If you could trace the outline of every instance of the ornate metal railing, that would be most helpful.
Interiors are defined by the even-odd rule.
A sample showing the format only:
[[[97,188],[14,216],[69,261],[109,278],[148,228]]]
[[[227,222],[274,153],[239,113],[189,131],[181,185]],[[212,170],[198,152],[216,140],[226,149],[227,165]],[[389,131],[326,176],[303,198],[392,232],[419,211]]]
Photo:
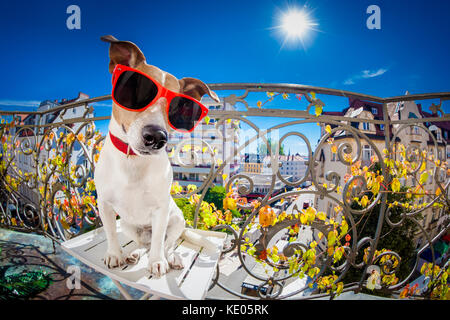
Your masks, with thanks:
[[[234,145],[230,152],[218,158],[214,145],[204,137],[180,140],[168,153],[175,165],[188,169],[200,164],[200,157],[210,156],[199,188],[174,186],[173,197],[185,198],[194,210],[189,219],[193,226],[228,232],[232,241],[223,254],[239,259],[240,268],[232,272],[241,283],[248,274],[256,283],[254,291],[242,290],[218,269],[212,287],[218,287],[234,297],[248,298],[309,299],[327,296],[333,297],[343,292],[367,290],[386,296],[409,296],[431,298],[447,294],[448,286],[442,279],[448,271],[448,251],[437,252],[436,245],[449,230],[449,202],[448,134],[437,136],[434,132],[450,119],[442,110],[442,102],[450,98],[450,93],[434,93],[383,98],[338,90],[290,84],[210,84],[211,88],[223,97],[222,104],[229,107],[210,110],[206,125],[213,125],[217,132],[216,139]],[[110,100],[110,95],[59,106],[40,112],[0,111],[3,121],[0,130],[2,142],[0,176],[0,227],[40,233],[56,241],[61,241],[101,225],[97,212],[93,174],[97,158],[105,137],[95,130],[95,123],[109,120],[110,116],[94,117],[94,103]],[[259,140],[267,147],[268,191],[250,202],[249,196],[254,192],[256,176],[245,172],[223,172],[230,163],[240,161],[240,154]],[[291,138],[299,139],[305,147],[306,175],[294,182],[281,174],[278,154],[284,142]],[[377,117],[329,113],[324,102],[329,96],[346,98],[380,106]],[[224,181],[226,195],[221,208],[204,201],[218,177]],[[408,109],[408,102],[421,101],[431,105],[428,117],[401,117]],[[309,135],[301,129],[317,123],[321,126],[321,134],[314,149]],[[420,290],[406,285],[422,274],[429,285]],[[402,239],[409,239],[406,259],[397,251],[404,250],[405,244],[395,246]],[[279,120],[264,128],[257,124],[259,118]],[[359,129],[359,124],[364,122],[377,128],[372,132]],[[74,118],[72,108],[81,108],[83,112]],[[431,253],[431,263],[424,262],[424,253]],[[278,141],[272,146],[274,133],[278,133]],[[245,136],[238,133],[245,127],[249,128]],[[307,199],[313,206],[303,206],[303,199]],[[302,187],[307,180],[313,184],[309,187]],[[411,139],[412,130],[418,137]],[[265,272],[256,272],[258,266]]]

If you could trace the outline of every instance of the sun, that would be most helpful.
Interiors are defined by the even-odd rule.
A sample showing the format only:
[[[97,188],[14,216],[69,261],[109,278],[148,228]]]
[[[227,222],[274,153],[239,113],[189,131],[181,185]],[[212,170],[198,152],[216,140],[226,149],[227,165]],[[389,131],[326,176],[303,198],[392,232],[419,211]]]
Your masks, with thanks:
[[[298,38],[302,38],[305,34],[310,28],[313,24],[311,22],[308,18],[307,12],[303,11],[292,10],[284,15],[282,19],[282,28],[286,33],[288,37]]]
[[[290,44],[295,46],[296,43],[301,43],[304,49],[306,49],[306,42],[311,36],[312,31],[319,31],[317,25],[319,24],[314,21],[310,11],[305,6],[300,8],[289,7],[286,11],[279,10],[278,17],[278,25],[272,28],[276,29],[280,36],[284,38],[282,46],[283,48],[285,44]]]

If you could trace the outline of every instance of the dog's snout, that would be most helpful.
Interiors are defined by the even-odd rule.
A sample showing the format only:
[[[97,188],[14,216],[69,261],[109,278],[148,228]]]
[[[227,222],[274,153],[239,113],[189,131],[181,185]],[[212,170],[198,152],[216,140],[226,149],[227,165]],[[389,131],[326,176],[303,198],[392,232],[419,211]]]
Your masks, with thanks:
[[[143,127],[142,134],[143,140],[146,147],[157,150],[162,148],[166,145],[167,141],[167,131],[162,128],[158,126],[150,125]]]

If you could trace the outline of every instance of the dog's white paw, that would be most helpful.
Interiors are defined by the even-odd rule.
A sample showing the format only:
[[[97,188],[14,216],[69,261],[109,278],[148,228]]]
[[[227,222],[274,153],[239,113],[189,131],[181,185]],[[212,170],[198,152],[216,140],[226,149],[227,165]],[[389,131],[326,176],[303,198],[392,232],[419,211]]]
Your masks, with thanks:
[[[173,252],[168,255],[168,260],[167,258],[170,267],[174,269],[183,269],[184,267],[183,261],[179,255],[179,254]]]
[[[107,267],[111,269],[111,268],[115,268],[123,265],[126,263],[126,259],[123,257],[122,253],[117,253],[107,252],[104,257],[104,262]]]
[[[137,264],[142,256],[146,253],[146,249],[142,249],[138,248],[130,253],[126,258],[127,265],[128,264]]]
[[[169,270],[169,265],[166,259],[164,257],[163,259],[156,261],[149,261],[149,265],[148,266],[150,274],[155,277],[158,278],[162,276],[168,272]]]

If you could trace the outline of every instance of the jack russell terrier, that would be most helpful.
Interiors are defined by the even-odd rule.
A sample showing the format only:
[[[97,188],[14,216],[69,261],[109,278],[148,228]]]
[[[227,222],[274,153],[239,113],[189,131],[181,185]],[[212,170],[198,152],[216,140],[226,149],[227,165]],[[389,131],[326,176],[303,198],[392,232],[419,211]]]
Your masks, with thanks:
[[[181,237],[196,244],[210,246],[211,242],[186,228],[183,215],[170,194],[170,190],[173,178],[172,168],[165,148],[169,131],[191,132],[202,120],[208,112],[207,108],[199,102],[202,96],[206,94],[219,103],[219,97],[202,81],[192,78],[180,79],[147,63],[142,51],[132,42],[119,40],[110,35],[101,37],[103,41],[110,43],[109,54],[109,71],[112,75],[112,114],[109,126],[109,133],[102,149],[96,166],[94,179],[97,190],[99,215],[103,224],[107,239],[108,248],[103,261],[110,269],[139,259],[139,253],[125,258],[118,241],[116,231],[116,214],[120,216],[122,231],[142,248],[149,249],[149,270],[152,276],[159,277],[167,273],[170,267],[176,269],[183,268],[182,260],[174,251],[175,242]]]

